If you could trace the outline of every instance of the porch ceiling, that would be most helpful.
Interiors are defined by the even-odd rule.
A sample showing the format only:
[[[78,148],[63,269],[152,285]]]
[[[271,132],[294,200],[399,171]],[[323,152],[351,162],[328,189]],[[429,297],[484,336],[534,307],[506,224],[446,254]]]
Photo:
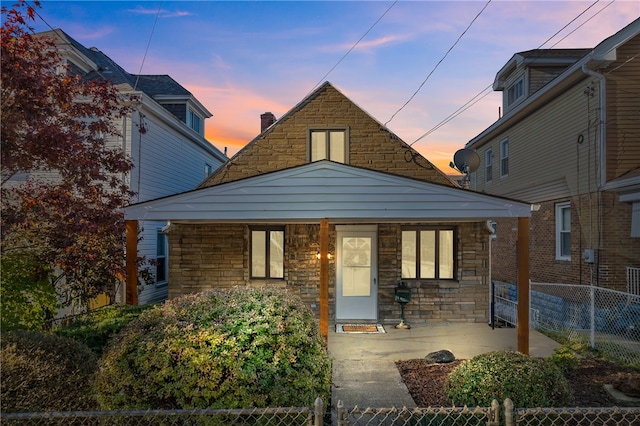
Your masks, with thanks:
[[[382,222],[435,221],[465,221],[489,219],[503,217],[530,217],[530,204],[399,176],[327,161],[321,161],[192,191],[125,207],[125,219],[131,220],[230,222],[316,222],[323,218],[343,222]]]

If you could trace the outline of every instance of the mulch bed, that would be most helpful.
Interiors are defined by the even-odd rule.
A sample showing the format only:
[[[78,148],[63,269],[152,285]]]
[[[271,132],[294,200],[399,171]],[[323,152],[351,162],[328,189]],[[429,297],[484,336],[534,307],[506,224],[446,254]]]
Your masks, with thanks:
[[[578,367],[567,377],[574,394],[574,402],[571,406],[580,407],[602,407],[617,406],[616,402],[612,400],[604,388],[604,384],[612,384],[622,376],[631,375],[632,379],[640,381],[640,372],[630,367],[621,366],[611,362],[593,358],[585,358],[580,360]],[[457,360],[448,364],[433,364],[423,358],[403,361],[397,361],[396,364],[404,382],[418,407],[427,407],[452,406],[452,402],[447,397],[444,391],[444,384],[446,376],[463,360]]]

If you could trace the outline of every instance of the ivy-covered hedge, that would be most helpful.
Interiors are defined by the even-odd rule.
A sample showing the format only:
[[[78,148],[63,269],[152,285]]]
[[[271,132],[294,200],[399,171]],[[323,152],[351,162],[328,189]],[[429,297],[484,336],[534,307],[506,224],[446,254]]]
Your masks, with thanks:
[[[102,409],[242,408],[247,407],[311,406],[318,395],[326,400],[330,392],[331,364],[325,343],[312,313],[299,299],[275,290],[236,289],[215,291],[180,297],[144,312],[111,340],[101,361],[96,383],[96,389]]]
[[[71,339],[40,332],[14,331],[3,333],[0,341],[2,366],[0,371],[1,405],[2,412],[30,412],[92,410],[96,409],[97,403],[92,392],[92,381],[97,365],[97,357],[86,345]]]
[[[445,383],[446,395],[457,405],[478,406],[489,407],[493,399],[501,402],[510,397],[516,407],[557,407],[568,406],[572,400],[570,385],[558,367],[552,363],[540,358],[534,358],[517,352],[505,351],[497,351],[479,355],[458,365],[449,375]]]

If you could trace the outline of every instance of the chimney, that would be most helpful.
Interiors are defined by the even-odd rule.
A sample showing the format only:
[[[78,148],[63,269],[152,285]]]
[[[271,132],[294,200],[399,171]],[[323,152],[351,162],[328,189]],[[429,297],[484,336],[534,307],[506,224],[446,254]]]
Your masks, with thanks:
[[[263,132],[274,123],[275,123],[276,119],[275,115],[270,112],[266,112],[260,116],[261,122],[261,133]]]

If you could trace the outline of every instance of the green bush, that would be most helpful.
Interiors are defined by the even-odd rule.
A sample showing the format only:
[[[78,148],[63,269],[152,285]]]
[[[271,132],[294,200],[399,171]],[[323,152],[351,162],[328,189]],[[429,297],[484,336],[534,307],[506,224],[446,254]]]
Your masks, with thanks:
[[[579,360],[574,351],[569,346],[565,345],[555,349],[553,353],[546,361],[549,362],[557,366],[561,371],[565,375],[573,371],[578,366]]]
[[[0,342],[2,365],[0,382],[2,407],[2,412],[26,412],[91,410],[96,409],[97,403],[92,393],[91,383],[97,367],[97,357],[88,347],[74,340],[40,332],[15,331],[3,334]]]
[[[330,391],[331,375],[331,363],[328,357],[326,345],[311,311],[303,306],[300,300],[284,293],[272,290],[236,289],[183,296],[144,312],[111,340],[101,362],[96,384],[99,401],[103,409],[234,408],[284,406],[312,406],[317,396],[327,400]]]
[[[85,344],[98,355],[102,353],[104,348],[111,337],[116,334],[130,322],[136,318],[145,310],[149,309],[152,305],[133,306],[121,305],[110,305],[95,310],[77,317],[71,324],[54,329],[54,333],[61,336],[72,338]]]
[[[57,297],[54,286],[49,283],[49,273],[48,268],[42,266],[43,262],[39,260],[35,254],[27,251],[10,251],[9,255],[3,252],[0,256],[0,301],[0,327],[2,331],[17,330],[41,330],[44,326],[47,313],[54,312],[58,306]]]
[[[542,407],[565,406],[571,403],[572,398],[569,384],[558,367],[543,359],[530,357],[516,352],[504,351],[496,351],[477,356],[460,364],[450,373],[445,382],[445,389],[449,398],[457,405],[478,406],[490,406],[492,400],[496,398],[500,402],[507,398],[511,399],[516,407]]]

